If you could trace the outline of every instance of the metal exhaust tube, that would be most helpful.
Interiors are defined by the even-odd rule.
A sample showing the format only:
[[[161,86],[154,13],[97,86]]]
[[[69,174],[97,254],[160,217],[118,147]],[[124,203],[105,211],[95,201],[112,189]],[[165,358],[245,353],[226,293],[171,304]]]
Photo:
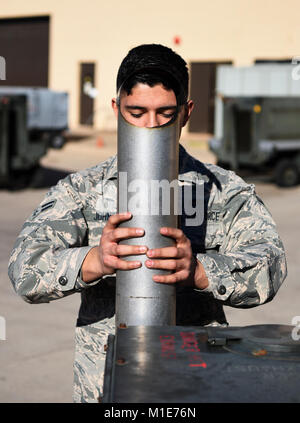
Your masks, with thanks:
[[[162,126],[153,128],[137,127],[127,122],[119,111],[118,124],[118,213],[129,211],[132,213],[132,219],[119,225],[125,227],[142,227],[145,231],[144,236],[121,241],[122,243],[132,245],[145,245],[150,249],[170,246],[174,244],[173,240],[160,234],[160,228],[164,226],[177,227],[177,194],[167,186],[175,186],[175,192],[178,187],[178,176],[179,128],[178,115],[168,123]],[[138,325],[149,326],[176,325],[176,289],[174,284],[160,284],[152,280],[153,274],[165,274],[169,271],[147,268],[144,263],[147,259],[146,255],[126,256],[124,260],[137,260],[142,262],[142,267],[128,271],[118,270],[116,274],[116,325],[136,326]],[[158,189],[160,183],[164,184],[166,190]]]

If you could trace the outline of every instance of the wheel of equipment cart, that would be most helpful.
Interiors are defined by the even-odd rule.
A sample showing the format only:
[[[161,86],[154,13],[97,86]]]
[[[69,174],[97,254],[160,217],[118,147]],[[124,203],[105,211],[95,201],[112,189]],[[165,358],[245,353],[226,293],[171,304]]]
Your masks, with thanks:
[[[278,162],[276,166],[274,175],[276,184],[281,187],[290,187],[294,186],[298,184],[300,180],[300,175],[299,170],[296,164],[293,160],[289,159],[283,159]]]
[[[54,134],[51,138],[50,143],[51,147],[55,149],[60,149],[64,146],[65,142],[65,139],[63,135],[61,134]]]
[[[30,172],[30,179],[29,184],[28,184],[30,188],[41,188],[45,186],[45,173],[44,169],[39,165],[37,165],[31,169]]]

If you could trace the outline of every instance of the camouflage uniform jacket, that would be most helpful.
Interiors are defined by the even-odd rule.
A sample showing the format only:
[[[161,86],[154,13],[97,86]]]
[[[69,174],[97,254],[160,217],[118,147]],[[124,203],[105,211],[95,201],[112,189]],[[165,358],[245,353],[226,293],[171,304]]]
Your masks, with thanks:
[[[84,283],[80,276],[81,265],[88,251],[99,244],[100,237],[109,215],[116,213],[116,203],[117,157],[115,156],[95,167],[69,175],[49,191],[41,204],[26,221],[11,254],[9,266],[9,275],[17,293],[30,303],[48,302],[75,293],[81,292],[81,301],[75,337],[74,390],[74,401],[96,401],[101,392],[103,380],[98,378],[103,371],[105,353],[103,349],[108,334],[114,331],[115,297],[115,276],[109,276],[89,284]],[[182,224],[182,229],[191,241],[193,251],[204,266],[209,282],[209,287],[201,291],[191,288],[177,289],[177,325],[207,325],[213,322],[226,323],[223,306],[250,307],[262,304],[271,300],[286,277],[286,262],[284,249],[272,217],[255,193],[254,186],[247,184],[234,173],[211,164],[203,164],[192,157],[180,146],[179,180],[192,184],[204,183],[205,216],[202,226],[186,227]]]

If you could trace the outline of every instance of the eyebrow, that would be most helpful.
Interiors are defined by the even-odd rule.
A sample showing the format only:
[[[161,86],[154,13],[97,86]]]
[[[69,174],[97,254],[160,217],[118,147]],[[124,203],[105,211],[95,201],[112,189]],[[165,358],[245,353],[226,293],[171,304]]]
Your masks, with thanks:
[[[127,105],[124,107],[128,110],[145,110],[148,108],[137,105]],[[177,107],[177,106],[173,104],[171,105],[163,106],[158,108],[157,110],[161,111],[173,109],[175,110]]]

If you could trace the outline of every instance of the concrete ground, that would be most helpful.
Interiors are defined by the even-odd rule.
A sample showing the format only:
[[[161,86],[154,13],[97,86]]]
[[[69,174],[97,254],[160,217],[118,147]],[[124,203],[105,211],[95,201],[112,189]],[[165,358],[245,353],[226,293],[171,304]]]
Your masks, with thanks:
[[[39,189],[26,189],[13,192],[4,190],[0,190],[1,214],[0,227],[1,233],[0,256],[0,316],[4,317],[6,324],[6,340],[1,340],[0,330],[0,402],[72,402],[72,388],[74,340],[74,330],[80,298],[78,294],[47,304],[31,305],[26,303],[15,294],[7,275],[7,264],[9,255],[16,237],[25,219],[40,202],[50,186],[66,172],[82,169],[93,165],[116,153],[116,134],[108,133],[86,132],[82,134],[78,133],[69,141],[62,150],[49,150],[48,154],[41,161],[43,168],[44,181]],[[273,301],[261,307],[245,310],[226,308],[227,317],[231,325],[269,324],[273,323],[290,324],[293,317],[300,314],[300,290],[299,275],[300,251],[298,246],[300,230],[299,212],[300,208],[300,187],[280,189],[264,179],[251,179],[256,185],[257,191],[273,215],[286,248],[289,273],[288,278]],[[204,162],[214,162],[215,158],[207,149],[207,136],[192,135],[185,136],[182,143],[189,152]]]

